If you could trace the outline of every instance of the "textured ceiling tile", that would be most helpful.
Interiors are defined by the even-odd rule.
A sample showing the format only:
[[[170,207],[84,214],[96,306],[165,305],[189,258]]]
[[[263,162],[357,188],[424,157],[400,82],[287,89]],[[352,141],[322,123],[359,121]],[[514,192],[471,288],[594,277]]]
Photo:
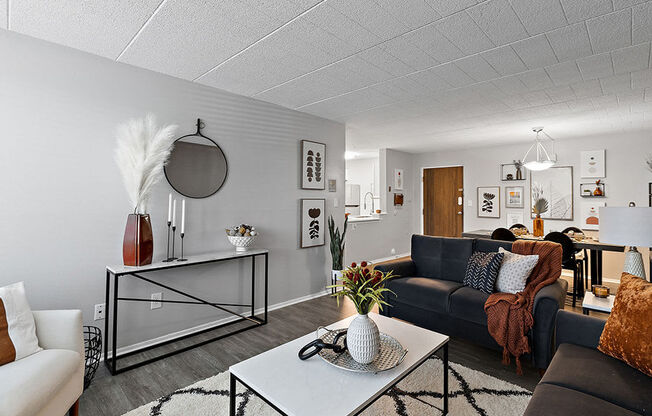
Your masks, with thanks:
[[[571,87],[567,85],[559,86],[551,88],[545,90],[547,94],[552,100],[554,102],[564,102],[575,99],[575,94]]]
[[[533,106],[547,105],[553,103],[549,96],[543,91],[534,91],[536,92],[531,92],[521,95],[529,104]]]
[[[438,76],[431,70],[427,70],[412,74],[407,76],[408,79],[412,80],[434,92],[441,91],[448,89],[452,86]]]
[[[446,63],[446,64],[435,67],[431,71],[443,79],[448,83],[454,87],[461,87],[476,82],[463,71],[453,63]]]
[[[521,109],[529,107],[531,105],[524,98],[519,95],[512,95],[501,99],[506,105],[513,109]]]
[[[502,45],[516,41],[528,37],[527,33],[507,0],[489,0],[468,9],[467,12],[476,23],[489,37],[496,45]]]
[[[582,81],[582,77],[575,61],[568,61],[548,67],[544,68],[555,85],[567,85],[578,82]]]
[[[613,94],[618,93],[627,92],[631,90],[631,81],[630,74],[628,73],[626,74],[616,75],[600,79],[600,83],[602,87],[602,91],[606,94]]]
[[[511,46],[521,59],[530,69],[534,69],[543,67],[558,63],[558,61],[545,35],[539,35],[515,43]]]
[[[475,0],[426,0],[430,6],[443,16],[447,16],[471,6],[477,3]]]
[[[649,0],[613,0],[613,3],[616,11],[621,9],[630,7],[640,3],[643,3]]]
[[[0,28],[3,29],[7,29],[7,4],[8,0],[0,0]]]
[[[250,9],[256,9],[264,13],[271,18],[276,19],[283,23],[292,19],[311,7],[317,4],[319,0],[296,1],[292,0],[240,0],[243,3]]]
[[[376,35],[382,40],[387,40],[402,34],[406,32],[409,28],[398,20],[372,0],[358,0],[354,1],[344,0],[330,0],[325,4],[339,11],[363,27]]]
[[[400,1],[392,0],[375,0],[381,7],[406,26],[411,29],[430,23],[442,17],[441,15],[424,0],[404,0]]]
[[[331,7],[327,3],[314,9],[305,15],[307,19],[325,31],[329,33],[333,34],[343,41],[353,46],[356,52],[372,46],[382,41],[379,37],[353,20],[337,10]]]
[[[422,70],[433,66],[439,63],[439,61],[431,56],[426,49],[422,49],[422,46],[428,46],[426,45],[416,45],[410,40],[415,38],[405,36],[401,36],[388,41],[382,44],[382,46],[387,52],[415,70]]]
[[[515,94],[519,94],[527,92],[528,88],[522,83],[518,76],[515,75],[498,79],[492,81],[492,83],[502,91],[509,95]]]
[[[528,69],[518,56],[510,46],[505,46],[481,53],[481,55],[497,72],[504,76],[526,71]]]
[[[352,73],[356,73],[361,75],[375,83],[385,81],[393,77],[391,74],[369,63],[357,55],[355,55],[337,63],[333,65],[339,66],[345,76]]]
[[[632,11],[627,9],[591,19],[586,21],[593,49],[597,53],[605,52],[611,50],[632,45]]]
[[[609,76],[614,74],[611,57],[609,53],[602,53],[604,54],[595,55],[579,59],[577,61],[578,66],[584,80],[591,80]]]
[[[578,23],[576,24],[564,27],[551,32],[546,35],[556,55],[560,62],[585,56],[590,56],[592,52],[588,34],[584,23]]]
[[[529,90],[539,90],[554,86],[550,78],[546,72],[542,69],[537,69],[521,73],[518,77]]]
[[[645,69],[647,70],[638,71],[631,73],[632,88],[636,90],[637,89],[641,89],[645,88],[652,87],[652,69]]]
[[[627,72],[631,72],[641,70],[648,68],[650,53],[650,43],[645,43],[613,51],[611,53],[615,75]]]
[[[494,70],[480,55],[473,55],[456,61],[455,64],[469,76],[477,81],[484,81],[499,78],[500,74]]]
[[[381,43],[381,45],[363,51],[358,54],[359,57],[381,69],[395,76],[401,76],[414,71],[410,66],[395,57],[385,50]]]
[[[434,25],[429,25],[417,30],[409,33],[402,37],[412,43],[417,47],[439,62],[447,62],[464,56],[464,53],[439,32],[436,30]]]
[[[632,40],[633,44],[639,43],[652,40],[652,2],[647,2],[647,3],[636,6],[632,9]]]
[[[97,0],[81,2],[74,0],[48,1],[36,0],[11,1],[11,30],[110,58],[115,59],[129,43],[132,38],[141,28],[154,12],[161,0],[118,0],[109,2]],[[6,11],[0,18],[6,22]]]
[[[434,23],[437,30],[447,38],[465,54],[471,54],[480,52],[493,47],[494,45],[491,41],[469,16],[466,12],[461,12],[442,19]]]
[[[613,11],[612,2],[611,0],[561,0],[562,5],[569,23],[576,23],[587,19],[593,17],[609,13]]]
[[[512,6],[520,18],[529,34],[532,35],[543,33],[563,26],[567,24],[562,7],[559,0],[512,0]]]

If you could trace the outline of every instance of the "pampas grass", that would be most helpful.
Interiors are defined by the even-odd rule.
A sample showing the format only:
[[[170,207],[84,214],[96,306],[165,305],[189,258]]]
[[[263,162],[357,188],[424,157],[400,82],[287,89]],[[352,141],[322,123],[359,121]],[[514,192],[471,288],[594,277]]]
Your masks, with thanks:
[[[169,158],[173,145],[175,134],[178,126],[174,125],[158,127],[154,115],[148,114],[144,119],[133,119],[119,126],[116,132],[117,146],[115,152],[115,160],[118,166],[131,203],[134,208],[134,213],[145,214],[147,210],[147,205],[155,184],[159,182],[163,175],[163,168]]]

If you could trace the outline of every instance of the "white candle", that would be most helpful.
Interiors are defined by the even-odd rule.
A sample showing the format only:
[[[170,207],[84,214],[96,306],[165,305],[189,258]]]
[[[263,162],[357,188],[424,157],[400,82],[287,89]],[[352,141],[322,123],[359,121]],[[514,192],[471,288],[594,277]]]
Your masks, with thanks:
[[[181,229],[181,234],[184,234],[185,228],[185,199],[183,199],[182,202],[182,210]]]
[[[170,192],[169,196],[168,207],[168,215],[167,222],[170,223],[171,223],[172,209],[172,195]]]
[[[173,202],[172,220],[172,226],[175,227],[176,227],[176,198]]]

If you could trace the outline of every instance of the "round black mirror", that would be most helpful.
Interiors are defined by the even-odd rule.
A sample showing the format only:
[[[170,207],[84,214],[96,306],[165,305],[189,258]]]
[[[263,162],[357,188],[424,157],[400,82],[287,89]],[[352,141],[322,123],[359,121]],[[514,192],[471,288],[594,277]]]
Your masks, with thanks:
[[[225,182],[228,171],[228,166],[226,158],[220,147],[211,139],[200,133],[204,123],[197,119],[197,133],[184,136],[176,140],[168,162],[164,169],[167,180],[176,191],[189,198],[206,198],[217,192]]]

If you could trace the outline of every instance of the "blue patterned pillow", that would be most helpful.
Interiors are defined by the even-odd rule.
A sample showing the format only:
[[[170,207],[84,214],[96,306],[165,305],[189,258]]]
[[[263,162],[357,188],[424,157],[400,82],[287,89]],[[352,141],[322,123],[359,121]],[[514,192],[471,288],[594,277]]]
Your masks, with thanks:
[[[474,252],[468,262],[463,284],[486,293],[491,294],[494,289],[494,285],[500,269],[504,254],[493,252]]]

